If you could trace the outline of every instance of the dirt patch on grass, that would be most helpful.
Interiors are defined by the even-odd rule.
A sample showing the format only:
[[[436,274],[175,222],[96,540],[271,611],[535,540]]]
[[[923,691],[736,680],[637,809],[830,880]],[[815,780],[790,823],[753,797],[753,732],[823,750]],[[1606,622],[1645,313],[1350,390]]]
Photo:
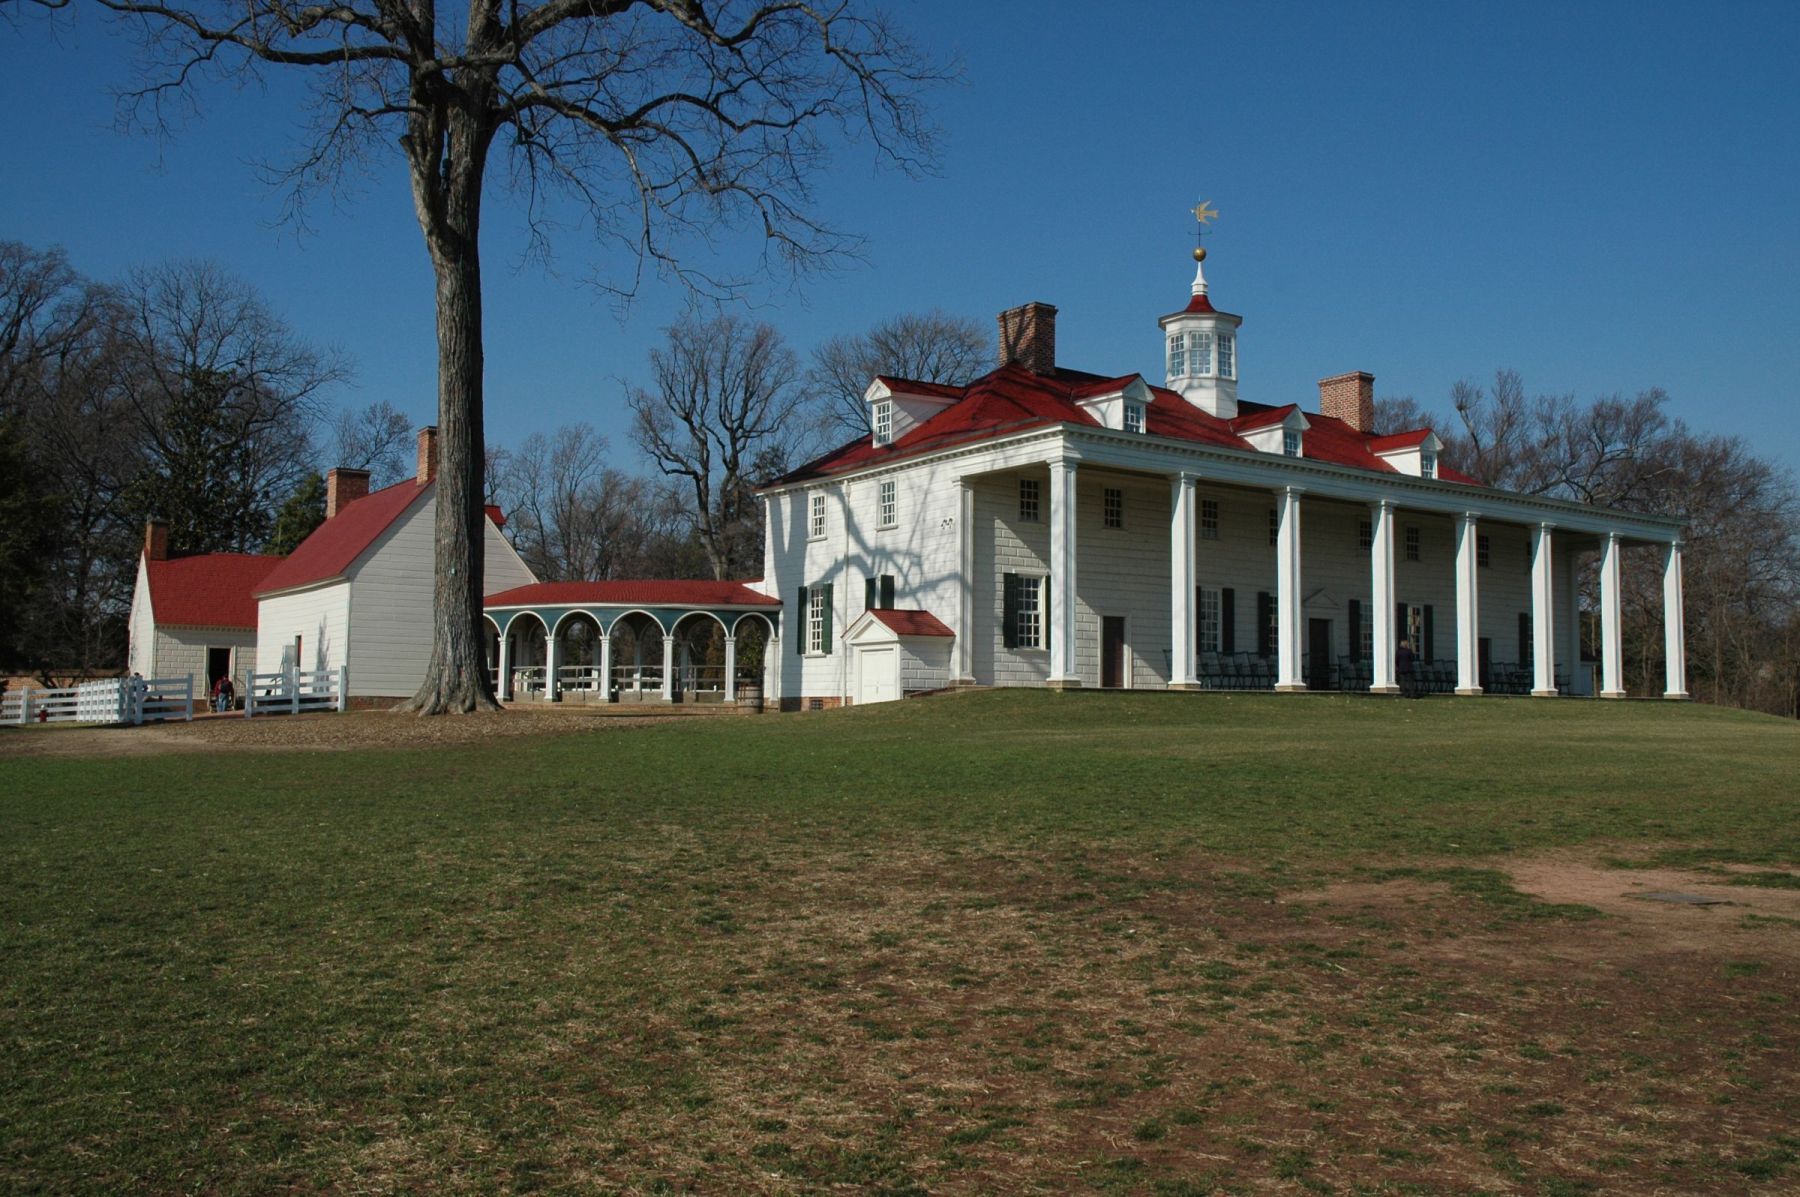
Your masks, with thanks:
[[[133,727],[66,727],[0,728],[0,757],[117,757],[192,752],[239,751],[345,750],[379,748],[426,748],[472,744],[504,736],[612,732],[686,717],[657,712],[610,715],[549,709],[511,708],[503,711],[429,718],[383,711],[362,711],[248,719],[228,716],[199,718],[190,723],[171,723]]]

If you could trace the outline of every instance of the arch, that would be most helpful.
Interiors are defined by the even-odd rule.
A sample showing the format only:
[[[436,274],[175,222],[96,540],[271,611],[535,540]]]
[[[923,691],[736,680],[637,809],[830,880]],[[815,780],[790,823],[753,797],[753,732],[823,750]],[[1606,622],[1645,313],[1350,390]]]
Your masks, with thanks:
[[[655,614],[647,609],[634,607],[614,612],[611,620],[605,624],[606,630],[610,633],[612,626],[633,615],[643,616],[656,626],[661,636],[670,634],[669,630]]]
[[[505,630],[499,622],[492,615],[483,610],[482,617],[496,635],[502,634]]]
[[[682,625],[695,617],[704,617],[713,621],[717,626],[719,631],[725,635],[733,634],[725,621],[718,615],[710,610],[694,609],[685,612],[677,617],[666,634],[681,636]]]
[[[556,650],[558,696],[563,701],[601,701],[607,692],[602,672],[604,662],[606,635],[599,617],[590,610],[577,608],[567,612],[556,621],[552,635]]]
[[[663,688],[664,638],[663,626],[651,612],[637,609],[618,612],[610,622],[607,629],[613,672],[611,682],[618,701],[624,703],[660,700]]]
[[[484,617],[495,619],[502,634],[513,634],[514,626],[522,616],[530,616],[542,623],[542,617],[532,610],[527,608],[519,608],[493,616],[484,610]]]
[[[730,633],[734,638],[742,635],[745,622],[751,620],[756,620],[762,622],[767,638],[773,638],[776,633],[775,623],[766,613],[758,611],[748,611],[740,614],[731,624]]]
[[[605,634],[605,626],[597,613],[586,608],[571,608],[563,613],[556,621],[550,632],[559,636],[563,634],[565,625],[575,619],[585,619],[593,623],[600,634]]]

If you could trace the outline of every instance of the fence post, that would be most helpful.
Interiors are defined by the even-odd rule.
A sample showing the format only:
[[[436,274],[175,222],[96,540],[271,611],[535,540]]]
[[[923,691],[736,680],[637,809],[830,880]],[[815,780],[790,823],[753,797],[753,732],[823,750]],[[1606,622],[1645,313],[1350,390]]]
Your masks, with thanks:
[[[288,674],[287,678],[290,695],[290,713],[297,715],[300,711],[300,672],[296,666],[294,670]]]
[[[30,722],[32,690],[29,688],[21,690],[20,726],[28,726]]]
[[[192,722],[194,712],[194,682],[193,673],[187,674],[186,699],[186,710],[185,721]]]
[[[338,672],[338,691],[336,709],[340,714],[347,710],[347,664],[340,666]]]

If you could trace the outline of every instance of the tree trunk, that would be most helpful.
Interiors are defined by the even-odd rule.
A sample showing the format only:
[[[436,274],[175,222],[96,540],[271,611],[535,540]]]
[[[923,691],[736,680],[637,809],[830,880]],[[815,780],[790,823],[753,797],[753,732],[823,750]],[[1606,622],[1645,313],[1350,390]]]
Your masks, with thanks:
[[[474,117],[453,109],[449,121],[448,153],[438,178],[443,184],[435,221],[425,229],[436,278],[436,318],[439,350],[437,487],[432,656],[419,691],[399,708],[429,715],[499,709],[487,673],[482,605],[484,569],[484,473],[482,299],[478,241],[485,135]]]

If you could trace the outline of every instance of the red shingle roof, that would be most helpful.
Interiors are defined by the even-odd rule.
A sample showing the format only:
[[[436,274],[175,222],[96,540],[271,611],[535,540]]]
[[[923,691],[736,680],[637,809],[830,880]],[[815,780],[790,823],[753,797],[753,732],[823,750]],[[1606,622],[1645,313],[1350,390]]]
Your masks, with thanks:
[[[1052,376],[1040,375],[1010,363],[958,390],[961,397],[890,444],[877,446],[866,436],[824,455],[775,481],[775,486],[835,475],[1018,432],[1059,424],[1098,427],[1098,421],[1077,400],[1120,390],[1139,376],[1105,377],[1061,368]],[[1145,428],[1149,435],[1249,451],[1253,448],[1239,433],[1278,422],[1298,405],[1275,406],[1244,402],[1237,420],[1231,423],[1210,415],[1167,388],[1151,386]],[[1388,475],[1399,472],[1371,450],[1377,445],[1416,443],[1427,431],[1375,439],[1332,417],[1308,412],[1304,457]],[[1439,469],[1439,480],[1467,483],[1472,480],[1450,469]]]
[[[1432,435],[1431,430],[1422,428],[1389,435],[1371,438],[1368,442],[1369,450],[1377,453],[1418,446],[1428,437]]]
[[[489,595],[484,600],[485,607],[534,606],[627,605],[652,606],[781,606],[780,600],[751,589],[745,582],[701,580],[620,580],[593,582],[548,582],[532,584]]]
[[[254,631],[257,626],[257,606],[254,596],[258,584],[284,559],[273,556],[220,553],[146,562],[152,612],[158,626],[217,627]]]
[[[954,637],[954,632],[932,614],[921,610],[871,609],[869,613],[877,620],[900,635]]]
[[[352,502],[321,525],[265,578],[255,592],[262,595],[341,577],[357,558],[434,485],[421,485],[414,479],[409,479]]]

